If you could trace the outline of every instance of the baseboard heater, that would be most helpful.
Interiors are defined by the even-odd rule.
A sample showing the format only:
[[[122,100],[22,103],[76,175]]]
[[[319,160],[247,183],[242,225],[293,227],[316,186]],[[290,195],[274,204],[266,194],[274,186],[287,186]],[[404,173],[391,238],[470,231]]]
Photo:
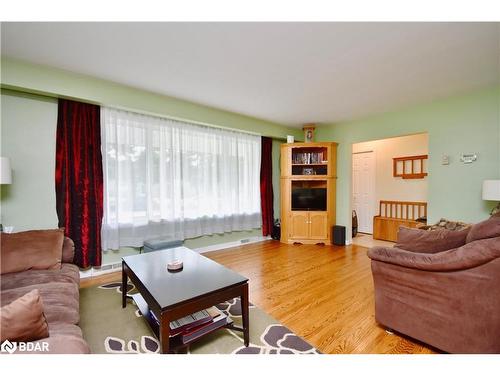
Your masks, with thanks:
[[[98,268],[92,268],[88,270],[82,271],[80,271],[80,279],[93,277],[113,272],[120,271],[122,266],[121,261],[119,262],[108,264],[106,264]]]
[[[256,237],[245,238],[237,241],[229,242],[207,246],[206,247],[194,248],[191,250],[201,253],[231,248],[235,248],[240,245],[245,244],[260,242],[262,241],[271,240],[271,237],[256,236]],[[104,265],[98,268],[93,268],[84,271],[80,271],[80,278],[86,278],[93,277],[121,270],[121,261],[118,262]]]

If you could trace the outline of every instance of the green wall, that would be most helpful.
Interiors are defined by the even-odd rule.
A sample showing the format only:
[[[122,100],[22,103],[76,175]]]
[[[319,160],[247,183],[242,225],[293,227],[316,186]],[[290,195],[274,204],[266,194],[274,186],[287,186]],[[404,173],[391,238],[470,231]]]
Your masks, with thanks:
[[[486,179],[500,179],[500,88],[495,87],[418,106],[395,112],[387,113],[355,121],[320,126],[317,130],[317,140],[338,142],[337,224],[348,226],[347,234],[350,234],[351,222],[351,213],[352,143],[425,132],[429,133],[428,221],[433,223],[442,217],[469,222],[475,222],[485,219],[495,203],[482,201],[481,196],[482,181]],[[464,164],[459,160],[462,153],[478,153],[478,160],[471,164]],[[443,155],[450,155],[450,165],[441,165],[441,159]]]
[[[87,76],[49,67],[32,64],[16,60],[2,58],[1,63],[1,82],[2,88],[41,94],[46,96],[63,97],[97,104],[117,107],[147,113],[167,116],[206,124],[252,132],[265,136],[285,139],[288,134],[293,135],[300,140],[303,132],[297,128],[289,128],[279,124],[178,99]]]
[[[55,154],[57,111],[57,99],[12,92],[7,93],[2,90],[1,101],[1,156],[10,157],[11,165],[13,172],[13,180],[11,185],[1,185],[1,199],[2,223],[7,226],[14,226],[14,232],[31,229],[41,229],[56,228],[58,224],[56,211],[55,190]]]
[[[161,115],[233,129],[247,131],[273,137],[273,157],[275,164],[273,179],[275,194],[275,212],[279,214],[279,168],[279,145],[288,134],[300,139],[303,132],[299,129],[288,128],[275,123],[216,109],[94,78],[52,68],[2,58],[1,83],[2,87],[1,104],[1,155],[10,157],[14,175],[13,185],[2,186],[1,199],[2,221],[5,226],[14,226],[16,231],[39,228],[52,228],[57,226],[57,217],[55,209],[54,169],[55,139],[57,112],[57,97],[73,98],[77,100],[123,108],[146,113]],[[222,235],[206,236],[188,240],[186,244],[191,247],[202,247],[261,235],[260,229],[249,231],[235,232]]]
[[[1,100],[1,155],[10,157],[13,171],[13,185],[1,185],[1,222],[6,226],[13,226],[16,232],[26,230],[56,228],[58,223],[56,211],[54,178],[55,172],[55,147],[57,115],[57,100],[54,98],[2,89]],[[248,231],[242,231],[204,236],[186,240],[185,245],[190,248],[196,248],[236,241],[245,238],[257,237],[262,235],[261,228]],[[117,261],[124,255],[134,252],[132,248],[122,251],[111,251],[104,253],[103,264]],[[275,205],[279,205],[279,169],[274,171],[278,178],[278,183],[274,188],[277,193],[275,197]],[[281,141],[273,139],[273,146],[278,144],[278,152]]]
[[[98,79],[61,70],[7,59],[2,59],[1,83],[3,88],[10,88],[27,93],[37,93],[42,95],[23,94],[7,90],[2,91],[2,155],[11,157],[14,173],[13,185],[2,187],[2,219],[5,225],[14,225],[17,229],[54,227],[58,223],[55,215],[54,170],[55,132],[57,109],[55,97],[64,97],[134,110],[147,113],[163,115],[225,127],[258,133],[275,138],[273,145],[273,176],[275,217],[279,217],[279,143],[289,134],[302,140],[302,131],[266,121],[208,107]],[[338,155],[337,222],[350,228],[351,197],[351,148],[353,143],[424,132],[429,132],[429,221],[433,222],[442,217],[473,222],[486,218],[494,203],[481,201],[481,184],[484,179],[500,177],[500,89],[496,87],[398,111],[349,122],[318,126],[317,141],[335,141],[339,143]],[[193,241],[193,248],[227,241],[223,235]],[[460,153],[478,152],[478,161],[468,166],[459,161]],[[231,240],[252,236],[245,232],[231,234]],[[441,164],[441,155],[450,155],[451,163],[446,166]]]

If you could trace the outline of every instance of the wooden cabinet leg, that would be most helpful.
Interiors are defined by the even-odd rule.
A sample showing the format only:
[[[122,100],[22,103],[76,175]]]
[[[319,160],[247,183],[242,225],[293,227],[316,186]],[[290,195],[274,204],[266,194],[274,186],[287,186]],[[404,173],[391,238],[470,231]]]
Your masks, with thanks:
[[[170,320],[168,312],[162,312],[160,322],[160,352],[163,354],[168,354],[170,350]]]
[[[249,312],[248,289],[248,284],[244,284],[242,287],[242,294],[240,298],[241,303],[242,317],[242,321],[244,337],[244,345],[247,346],[249,345]]]
[[[128,277],[125,268],[126,266],[124,262],[122,262],[122,308],[125,308],[126,306],[127,292],[127,285]]]

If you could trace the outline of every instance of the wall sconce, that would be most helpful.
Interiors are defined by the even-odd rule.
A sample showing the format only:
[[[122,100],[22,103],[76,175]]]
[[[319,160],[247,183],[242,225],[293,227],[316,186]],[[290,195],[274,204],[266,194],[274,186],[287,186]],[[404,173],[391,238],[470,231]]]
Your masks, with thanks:
[[[500,180],[486,180],[483,182],[482,195],[482,199],[489,201],[496,201],[500,202],[500,188]],[[500,203],[491,211],[491,216],[499,212],[500,212]]]
[[[11,184],[12,182],[12,172],[10,164],[10,159],[6,157],[0,157],[0,184],[4,185]],[[3,226],[1,222],[2,221],[0,216],[0,232],[3,232]]]
[[[12,182],[12,172],[10,163],[10,159],[6,157],[0,157],[0,184],[11,184]]]

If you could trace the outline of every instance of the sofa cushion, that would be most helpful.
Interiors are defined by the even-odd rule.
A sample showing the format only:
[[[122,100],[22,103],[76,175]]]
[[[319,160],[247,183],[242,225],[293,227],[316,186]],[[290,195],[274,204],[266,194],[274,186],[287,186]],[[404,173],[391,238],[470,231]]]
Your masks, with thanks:
[[[0,340],[22,341],[27,342],[42,339],[49,336],[48,325],[44,315],[44,310],[39,291],[36,289],[25,294],[4,307],[0,308]]]
[[[79,321],[79,290],[76,284],[64,282],[52,282],[48,283],[33,285],[12,289],[2,290],[0,297],[2,305],[8,304],[21,296],[34,289],[39,289],[44,305],[44,312],[48,323],[61,322],[72,324],[77,324]]]
[[[57,269],[61,267],[62,248],[64,237],[63,229],[56,229],[52,230],[35,230],[9,234],[5,233],[0,233],[1,250],[1,274],[24,271],[32,269]]]
[[[56,323],[49,323],[48,325],[49,333],[49,337],[63,335],[68,336],[72,336],[80,338],[84,337],[83,336],[82,331],[78,325],[71,324],[59,322],[54,322]]]
[[[60,269],[54,270],[31,270],[22,272],[5,274],[0,277],[0,290],[5,290],[28,286],[43,284],[53,282],[60,282],[78,285],[79,283],[79,269],[76,265],[63,263]]]
[[[435,271],[439,272],[458,271],[480,266],[487,263],[500,260],[500,242],[495,238],[490,238],[469,243],[457,248],[432,254],[412,252],[395,247],[383,247],[377,246],[370,248],[367,254],[370,259],[399,266],[427,271]]]
[[[466,240],[467,243],[478,240],[489,238],[500,237],[500,216],[494,215],[488,219],[478,223],[472,226]]]
[[[73,263],[74,258],[74,254],[75,248],[74,243],[70,238],[66,237],[64,237],[63,245],[62,250],[62,262],[65,263]]]
[[[469,228],[457,231],[453,231],[444,229],[431,231],[427,231],[419,229],[415,229],[400,227],[398,233],[398,238],[395,246],[404,250],[420,253],[435,253],[459,247],[465,245],[467,236],[469,232]]]

